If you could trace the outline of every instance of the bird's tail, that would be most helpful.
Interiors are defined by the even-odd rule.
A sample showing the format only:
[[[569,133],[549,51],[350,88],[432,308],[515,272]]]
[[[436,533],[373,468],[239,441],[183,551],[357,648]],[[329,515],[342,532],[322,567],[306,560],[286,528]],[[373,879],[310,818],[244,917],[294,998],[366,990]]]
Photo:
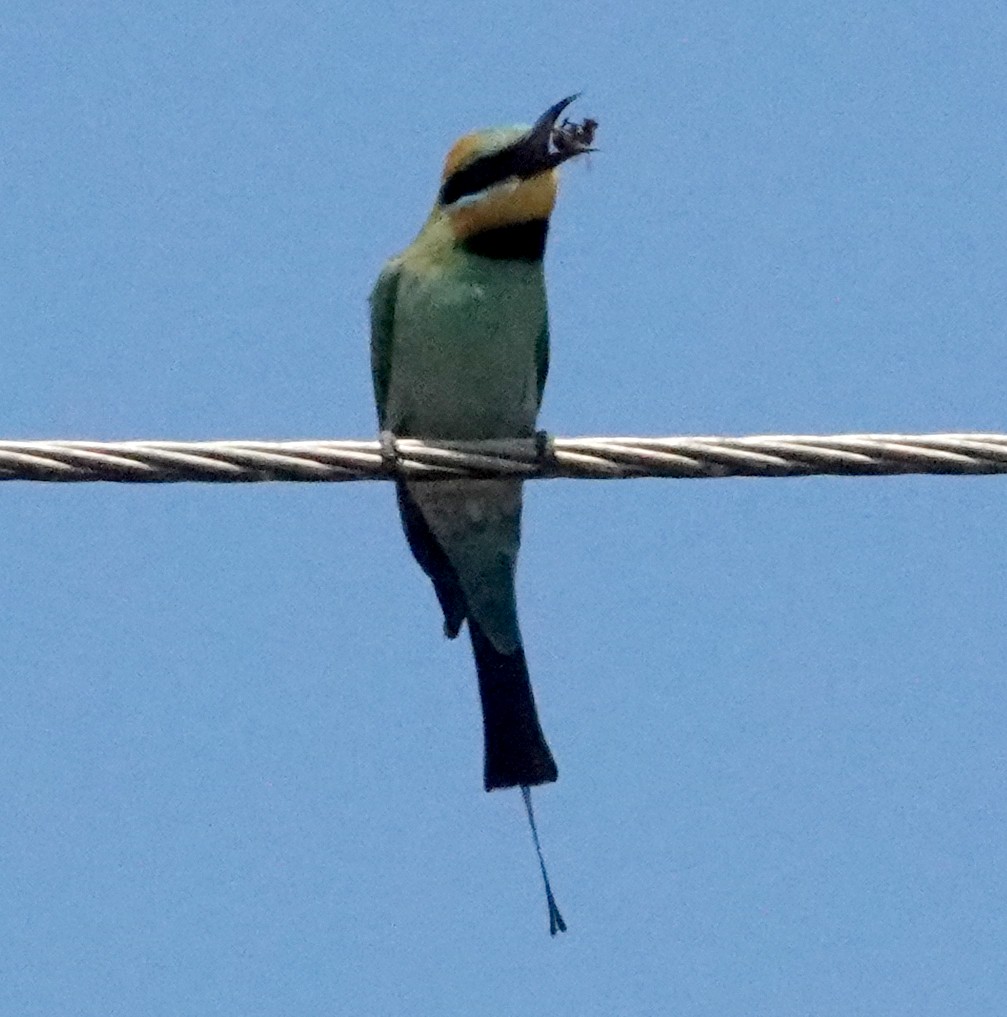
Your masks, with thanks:
[[[485,763],[484,776],[486,790],[516,786],[531,786],[557,781],[557,768],[540,726],[523,648],[511,654],[501,654],[470,616],[468,622],[476,665],[483,716],[485,747]]]

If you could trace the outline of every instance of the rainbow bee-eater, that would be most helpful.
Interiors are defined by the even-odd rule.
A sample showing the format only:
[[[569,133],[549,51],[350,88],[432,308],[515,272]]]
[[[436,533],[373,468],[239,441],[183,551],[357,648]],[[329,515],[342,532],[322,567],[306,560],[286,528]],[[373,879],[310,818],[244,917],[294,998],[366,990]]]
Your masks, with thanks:
[[[386,451],[397,437],[468,440],[533,437],[548,368],[549,336],[543,256],[558,184],[557,166],[589,148],[594,127],[556,123],[572,97],[554,105],[531,126],[493,128],[465,135],[448,152],[435,206],[414,242],[384,266],[371,297],[371,360],[379,422]],[[528,787],[557,780],[557,767],[540,726],[519,627],[515,595],[515,568],[519,548],[522,486],[518,480],[460,480],[417,482],[397,481],[399,511],[411,551],[431,581],[444,616],[444,633],[454,639],[466,621],[475,659],[483,715],[486,789],[522,786],[531,817]],[[553,931],[563,927],[548,890]]]

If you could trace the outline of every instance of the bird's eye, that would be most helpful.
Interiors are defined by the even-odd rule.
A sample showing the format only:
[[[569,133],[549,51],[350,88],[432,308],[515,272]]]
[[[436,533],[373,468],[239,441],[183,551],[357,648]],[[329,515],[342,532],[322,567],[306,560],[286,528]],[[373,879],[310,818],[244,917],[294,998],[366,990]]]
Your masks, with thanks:
[[[455,172],[445,181],[440,193],[440,201],[443,206],[454,204],[464,197],[478,195],[495,185],[503,182],[517,175],[516,161],[511,150],[503,151],[480,157],[466,167]]]

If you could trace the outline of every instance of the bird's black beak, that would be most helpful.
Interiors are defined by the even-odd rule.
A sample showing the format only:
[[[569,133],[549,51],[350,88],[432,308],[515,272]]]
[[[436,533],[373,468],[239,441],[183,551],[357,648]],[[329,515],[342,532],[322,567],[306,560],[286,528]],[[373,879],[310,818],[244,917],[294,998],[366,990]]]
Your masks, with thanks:
[[[589,137],[587,144],[578,143],[574,138],[579,136],[580,125],[568,125],[566,121],[558,128],[557,123],[561,114],[580,96],[579,92],[554,104],[542,114],[524,138],[519,143],[524,165],[521,176],[529,176],[554,168],[574,156],[591,150]]]

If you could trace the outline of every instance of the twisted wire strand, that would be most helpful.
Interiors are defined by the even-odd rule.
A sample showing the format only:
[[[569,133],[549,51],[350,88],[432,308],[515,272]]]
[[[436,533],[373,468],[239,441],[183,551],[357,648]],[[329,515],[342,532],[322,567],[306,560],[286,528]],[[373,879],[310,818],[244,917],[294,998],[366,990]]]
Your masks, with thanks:
[[[611,479],[651,477],[676,478],[925,474],[961,475],[1007,473],[1007,433],[965,432],[928,434],[759,435],[740,437],[589,437],[552,439],[544,449],[535,440],[521,439],[460,442],[397,439],[394,458],[384,454],[378,441],[128,441],[106,442],[74,440],[0,441],[0,480],[143,483],[296,481],[324,482],[404,478],[419,480],[507,477],[525,479],[548,478]]]

